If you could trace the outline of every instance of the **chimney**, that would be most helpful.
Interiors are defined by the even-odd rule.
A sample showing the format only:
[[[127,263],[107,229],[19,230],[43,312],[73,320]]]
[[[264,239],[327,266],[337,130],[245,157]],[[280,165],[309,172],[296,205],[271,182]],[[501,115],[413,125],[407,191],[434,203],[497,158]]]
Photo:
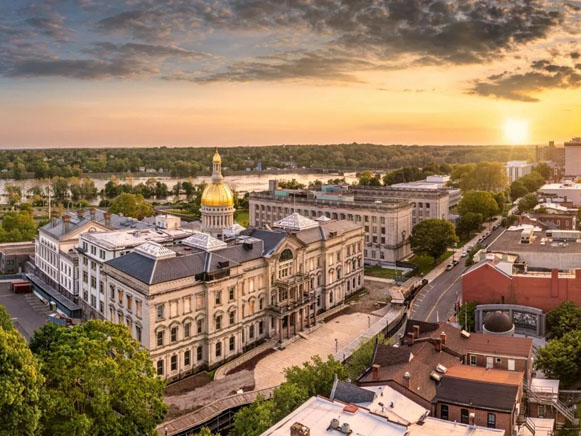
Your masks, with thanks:
[[[470,414],[469,412],[469,425],[474,426],[475,424],[475,413],[471,412]]]
[[[408,389],[410,389],[410,381],[411,377],[410,373],[406,371],[404,375],[403,376],[403,385]]]
[[[443,330],[440,335],[441,342],[444,346],[446,343],[446,334]]]
[[[442,342],[440,338],[437,338],[436,341],[435,345],[436,347],[436,351],[441,352],[442,350]]]
[[[380,379],[379,371],[381,366],[378,364],[373,364],[372,367],[372,380],[376,381]]]
[[[416,324],[413,325],[413,330],[415,338],[416,339],[418,339],[420,336],[420,326]]]
[[[104,223],[106,227],[111,227],[111,213],[107,211],[105,212],[104,213]]]
[[[83,209],[79,209],[78,211],[77,209],[77,215],[80,221],[81,220],[84,218],[84,211]]]
[[[64,215],[62,219],[63,219],[64,232],[68,232],[70,228],[70,216],[68,215]]]
[[[58,211],[54,210],[51,213],[51,217],[52,227],[54,227],[57,225],[58,215],[59,217]]]
[[[96,209],[94,208],[92,208],[89,210],[90,214],[90,219],[94,221],[95,219],[96,213]]]
[[[310,436],[310,429],[306,426],[298,422],[296,422],[291,426],[290,431],[290,436]]]
[[[414,344],[414,333],[412,332],[408,332],[408,345],[410,345],[410,346]]]

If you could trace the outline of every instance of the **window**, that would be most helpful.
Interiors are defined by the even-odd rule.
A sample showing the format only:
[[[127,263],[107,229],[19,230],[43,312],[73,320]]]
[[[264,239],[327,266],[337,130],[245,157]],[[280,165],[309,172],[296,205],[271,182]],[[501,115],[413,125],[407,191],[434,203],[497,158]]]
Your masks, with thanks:
[[[229,288],[229,299],[230,301],[234,300],[235,296],[235,287],[233,286]]]
[[[177,341],[178,329],[177,325],[176,327],[172,327],[171,330],[170,339],[172,343]]]
[[[164,331],[158,331],[157,334],[157,346],[160,347],[164,345]]]
[[[115,287],[112,285],[110,285],[110,299],[113,301],[115,298]]]
[[[249,328],[249,338],[252,339],[254,338],[254,325],[250,325]]]
[[[199,334],[203,332],[203,321],[202,319],[198,319],[196,322],[197,326],[197,333]]]
[[[230,325],[234,325],[235,321],[235,312],[233,311],[229,313],[229,323]]]
[[[184,313],[190,313],[191,311],[191,297],[185,297],[184,300]]]
[[[94,289],[96,288],[96,278],[93,276],[91,276],[91,288]]]
[[[164,318],[164,306],[165,305],[161,304],[156,307],[157,319],[157,321],[163,320]]]
[[[447,420],[450,418],[448,418],[449,416],[448,405],[441,405],[440,414],[441,416],[439,417],[443,420]]]
[[[176,371],[177,369],[177,357],[178,356],[175,355],[171,356],[171,361],[170,359],[171,367],[171,371]]]
[[[198,293],[200,294],[196,294],[196,310],[199,310],[204,308],[205,306],[204,298],[202,293]]]
[[[490,428],[495,428],[496,422],[496,415],[493,413],[488,413],[487,418],[487,427]]]
[[[184,336],[185,338],[189,338],[191,334],[191,324],[192,323],[188,322],[184,324]]]
[[[229,338],[229,349],[230,351],[234,351],[235,349],[235,339],[233,336]]]
[[[216,330],[220,330],[221,329],[222,317],[221,315],[217,315],[215,319],[215,324]]]
[[[468,424],[469,424],[469,413],[468,409],[461,409],[461,415],[460,417],[461,423]]]
[[[163,360],[158,360],[157,363],[157,375],[159,376],[163,375],[164,371],[163,366]]]
[[[470,365],[472,366],[476,366],[477,364],[477,356],[473,355],[470,355]]]
[[[191,352],[188,350],[187,349],[184,353],[184,366],[189,366],[191,362]]]
[[[141,327],[136,325],[135,328],[135,336],[137,341],[141,343],[142,331]]]
[[[198,346],[196,352],[197,355],[196,356],[198,362],[202,360],[203,358],[203,350],[202,346]]]
[[[123,292],[122,290],[118,290],[118,303],[122,308],[123,306]]]
[[[136,316],[140,318],[142,317],[142,302],[139,300],[135,300],[136,312]]]
[[[500,363],[498,364],[502,363],[502,358],[498,357],[496,359],[496,363]]]
[[[173,318],[178,316],[178,302],[176,301],[171,301],[170,304],[170,317]]]
[[[220,357],[222,354],[222,344],[221,342],[217,342],[216,345],[216,354],[215,352],[216,357]]]
[[[128,312],[132,313],[133,300],[131,295],[126,295],[127,304],[127,308]]]
[[[262,335],[264,330],[264,325],[263,321],[260,321],[259,324],[259,335]]]
[[[216,291],[215,294],[215,305],[220,305],[221,303],[221,291]]]

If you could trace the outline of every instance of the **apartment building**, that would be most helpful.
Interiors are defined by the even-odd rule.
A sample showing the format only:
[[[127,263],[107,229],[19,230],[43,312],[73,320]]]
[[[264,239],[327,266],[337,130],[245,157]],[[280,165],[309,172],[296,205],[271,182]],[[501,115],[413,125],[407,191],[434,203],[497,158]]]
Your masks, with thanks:
[[[221,241],[205,233],[197,232],[172,247],[149,241],[135,248],[132,252],[105,262],[102,271],[105,278],[104,315],[106,319],[127,325],[134,335],[151,353],[158,375],[171,379],[176,379],[204,368],[217,366],[235,357],[264,340],[270,339],[282,343],[316,324],[318,314],[342,303],[347,296],[363,287],[363,257],[364,229],[354,222],[333,220],[315,221],[295,213],[273,224],[274,230],[251,229]]]
[[[506,164],[506,170],[509,183],[511,183],[518,179],[527,175],[531,173],[533,169],[534,164],[526,161],[508,161]]]
[[[365,262],[373,264],[398,261],[408,256],[411,252],[408,239],[412,229],[412,205],[409,201],[397,200],[386,201],[370,199],[359,199],[346,187],[337,186],[329,187],[317,192],[305,190],[276,189],[275,183],[271,183],[271,191],[251,193],[249,198],[250,218],[250,226],[258,228],[269,226],[291,213],[296,213],[311,219],[318,218],[349,221],[362,226],[365,232],[364,249]]]

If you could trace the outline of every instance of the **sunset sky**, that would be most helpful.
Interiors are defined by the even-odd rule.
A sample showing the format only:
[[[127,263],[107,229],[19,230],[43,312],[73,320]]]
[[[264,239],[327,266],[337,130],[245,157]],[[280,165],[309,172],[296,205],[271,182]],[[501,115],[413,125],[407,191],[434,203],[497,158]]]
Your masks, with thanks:
[[[358,142],[418,144],[488,144],[561,142],[581,134],[581,1],[541,0],[55,0],[0,0],[0,143],[1,147],[116,146],[218,146]]]

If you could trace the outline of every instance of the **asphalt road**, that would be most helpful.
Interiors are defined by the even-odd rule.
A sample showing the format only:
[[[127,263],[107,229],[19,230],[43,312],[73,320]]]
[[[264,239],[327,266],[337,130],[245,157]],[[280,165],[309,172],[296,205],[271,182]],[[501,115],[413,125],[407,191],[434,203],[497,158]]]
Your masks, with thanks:
[[[459,264],[449,271],[445,271],[423,288],[420,293],[416,296],[411,312],[410,318],[423,321],[435,322],[438,321],[446,321],[454,312],[454,304],[461,299],[461,276],[467,268],[464,265],[465,258],[460,258]],[[505,230],[502,226],[497,229],[484,241],[489,244],[493,241]],[[460,255],[459,252],[454,255],[457,260]]]

